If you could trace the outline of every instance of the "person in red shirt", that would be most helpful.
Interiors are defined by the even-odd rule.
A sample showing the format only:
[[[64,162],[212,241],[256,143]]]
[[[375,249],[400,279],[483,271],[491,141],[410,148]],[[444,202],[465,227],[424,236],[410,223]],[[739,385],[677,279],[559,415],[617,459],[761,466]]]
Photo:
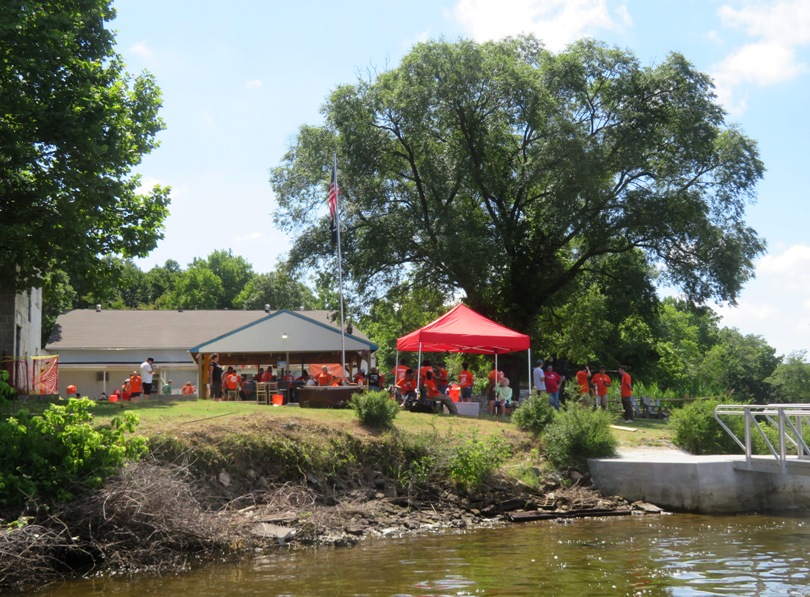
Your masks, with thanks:
[[[129,386],[131,398],[130,399],[137,402],[140,398],[143,389],[142,384],[142,379],[138,371],[134,371],[130,377],[129,382]]]
[[[448,372],[443,366],[439,365],[436,370],[435,380],[439,390],[442,394],[446,394],[449,383]]]
[[[396,386],[401,405],[410,399],[416,399],[416,382],[413,374],[413,370],[407,369],[403,378],[396,382]]]
[[[618,372],[620,376],[621,384],[620,388],[621,400],[624,412],[624,422],[633,422],[633,407],[632,403],[633,399],[632,382],[631,376],[626,372],[626,366],[623,365],[619,367]]]
[[[355,384],[360,385],[365,385],[365,370],[361,369],[355,374],[354,379]]]
[[[471,400],[474,381],[474,374],[468,370],[469,366],[468,362],[462,362],[462,370],[458,375],[458,381],[460,388],[460,396],[463,402],[468,402]]]
[[[581,401],[584,406],[589,407],[590,405],[590,401],[589,380],[591,373],[587,365],[583,365],[576,374],[576,378],[578,385],[578,390]]]
[[[560,375],[554,371],[552,365],[548,365],[546,369],[545,382],[547,394],[548,392],[551,406],[557,410],[560,410],[560,397],[559,399],[560,386],[562,379]]]
[[[239,377],[233,367],[229,367],[224,379],[224,383],[226,391],[226,400],[236,400],[239,386]]]
[[[444,404],[448,409],[451,414],[458,414],[458,412],[454,402],[440,391],[433,377],[433,372],[427,372],[423,382],[426,393],[426,397],[430,400],[434,400],[437,405]]]
[[[608,410],[608,399],[607,395],[608,391],[608,387],[612,385],[612,382],[610,378],[605,372],[605,367],[600,364],[599,373],[594,374],[591,379],[591,383],[593,384],[595,393],[595,406]]]
[[[131,395],[130,382],[129,377],[123,381],[121,391],[122,389],[122,400],[127,401],[131,401]]]
[[[193,386],[190,382],[186,382],[182,388],[181,392],[183,393],[181,394],[187,395],[194,394],[195,391]]]
[[[334,376],[330,374],[327,367],[323,365],[322,371],[316,378],[318,386],[331,386],[334,380]]]

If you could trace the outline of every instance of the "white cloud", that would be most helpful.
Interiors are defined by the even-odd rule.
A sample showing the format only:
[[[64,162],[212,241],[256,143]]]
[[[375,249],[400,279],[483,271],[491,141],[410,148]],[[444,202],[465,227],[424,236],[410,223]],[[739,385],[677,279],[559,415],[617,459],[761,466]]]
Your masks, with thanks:
[[[213,127],[214,123],[214,119],[212,115],[207,111],[202,111],[201,116],[203,125],[207,127]]]
[[[142,42],[138,42],[130,48],[130,51],[141,59],[145,61],[149,61],[153,59],[154,55],[153,51],[148,47],[144,41],[140,41]]]
[[[154,177],[145,176],[141,178],[141,183],[135,191],[139,194],[146,194],[150,192],[156,185],[163,186],[166,184]]]
[[[261,239],[263,233],[259,232],[254,232],[245,234],[234,236],[231,241],[235,244],[239,244],[247,242],[252,242]]]
[[[611,16],[605,0],[458,0],[453,11],[454,16],[474,39],[481,41],[500,38],[521,33],[532,33],[542,40],[548,48],[554,51],[562,50],[568,44],[582,37],[591,36],[596,29],[617,29],[617,23]],[[626,25],[632,23],[626,6],[623,2],[617,10],[618,21]]]
[[[262,81],[258,79],[255,79],[245,82],[244,87],[246,89],[257,89],[262,87]]]
[[[745,98],[740,96],[739,86],[746,84],[768,86],[786,82],[794,79],[807,71],[807,66],[797,59],[797,50],[810,44],[810,3],[805,0],[781,0],[777,1],[753,1],[735,5],[725,4],[718,9],[718,15],[726,27],[741,30],[755,40],[736,49],[711,70],[717,86],[718,99],[733,113],[738,114],[745,110]]]
[[[748,283],[741,294],[737,307],[714,307],[722,319],[722,326],[738,328],[742,334],[753,334],[762,336],[781,354],[787,354],[795,350],[810,348],[810,275],[810,245],[798,244],[788,247],[782,253],[765,255],[756,264],[756,278]]]

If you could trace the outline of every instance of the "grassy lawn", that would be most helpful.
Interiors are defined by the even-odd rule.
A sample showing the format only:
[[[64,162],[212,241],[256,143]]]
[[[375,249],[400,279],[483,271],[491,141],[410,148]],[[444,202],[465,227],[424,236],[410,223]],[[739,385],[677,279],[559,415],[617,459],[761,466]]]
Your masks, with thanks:
[[[311,409],[292,406],[276,407],[248,402],[215,402],[208,400],[193,401],[155,399],[136,403],[129,403],[122,407],[119,403],[96,403],[92,408],[98,424],[106,424],[125,410],[135,411],[140,418],[139,433],[146,435],[161,433],[180,433],[208,426],[231,432],[246,431],[256,428],[256,423],[264,419],[289,420],[306,420],[321,425],[361,434],[370,433],[360,425],[351,409]],[[396,428],[412,433],[438,433],[442,435],[468,435],[475,432],[481,435],[504,434],[518,440],[523,434],[505,418],[482,415],[478,418],[442,416],[402,411],[394,421]],[[625,425],[618,414],[615,425],[635,429],[634,432],[611,428],[621,447],[671,446],[671,433],[667,421],[655,419],[638,419],[633,423]],[[29,402],[25,403],[13,402],[3,408],[0,416],[11,414],[22,407],[36,413],[47,407],[47,403]]]

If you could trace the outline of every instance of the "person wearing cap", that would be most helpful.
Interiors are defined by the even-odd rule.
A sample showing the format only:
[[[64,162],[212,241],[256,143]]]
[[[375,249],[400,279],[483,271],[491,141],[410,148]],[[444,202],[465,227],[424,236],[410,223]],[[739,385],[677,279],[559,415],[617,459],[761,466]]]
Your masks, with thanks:
[[[546,391],[545,380],[545,374],[543,368],[543,361],[539,359],[536,363],[536,367],[533,371],[533,379],[534,389],[537,394],[540,395],[540,393]]]
[[[150,357],[140,365],[140,376],[142,381],[144,397],[147,397],[152,393],[153,375],[157,369],[154,365],[154,358]]]

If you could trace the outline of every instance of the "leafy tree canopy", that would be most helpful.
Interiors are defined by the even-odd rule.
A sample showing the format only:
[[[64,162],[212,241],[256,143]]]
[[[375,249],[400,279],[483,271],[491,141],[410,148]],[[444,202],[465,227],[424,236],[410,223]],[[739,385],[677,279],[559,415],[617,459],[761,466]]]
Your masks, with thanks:
[[[47,272],[56,266],[71,274],[76,271],[95,272],[103,255],[146,256],[162,236],[162,226],[168,212],[168,188],[155,186],[148,194],[139,194],[140,178],[130,172],[157,144],[155,136],[164,126],[157,113],[161,105],[160,93],[150,73],[130,77],[114,47],[114,35],[106,26],[116,15],[109,0],[2,0],[0,8],[0,283],[20,289],[39,283]]]
[[[726,125],[708,76],[697,71],[680,54],[671,54],[660,66],[643,67],[631,53],[586,39],[555,55],[530,36],[480,44],[470,41],[420,43],[394,69],[337,89],[324,105],[324,126],[304,126],[281,164],[271,171],[271,183],[278,199],[277,224],[296,236],[291,260],[332,268],[328,226],[307,216],[324,203],[332,152],[339,154],[343,254],[346,277],[364,299],[376,298],[407,277],[424,286],[440,287],[490,316],[519,329],[530,329],[544,309],[560,307],[579,291],[575,282],[586,274],[606,287],[620,287],[624,274],[617,261],[632,253],[640,255],[647,267],[630,269],[633,277],[644,271],[646,278],[629,282],[634,287],[649,287],[654,276],[680,289],[688,300],[701,303],[711,298],[733,302],[752,271],[752,259],[764,250],[764,243],[743,220],[746,206],[763,171],[755,143],[737,129]]]

